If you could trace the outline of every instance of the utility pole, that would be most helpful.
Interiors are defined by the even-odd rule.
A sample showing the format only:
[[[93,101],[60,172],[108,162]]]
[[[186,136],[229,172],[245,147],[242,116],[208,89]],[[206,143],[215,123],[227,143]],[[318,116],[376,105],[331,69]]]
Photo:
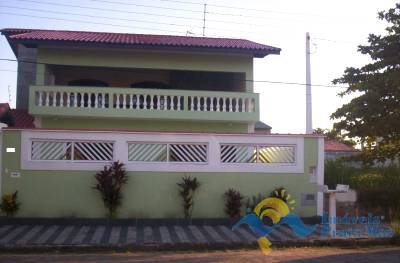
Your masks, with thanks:
[[[203,36],[205,36],[205,32],[206,20],[206,8],[207,4],[204,4],[203,19]]]
[[[310,52],[310,36],[308,31],[306,34],[306,134],[311,134],[313,133],[312,122],[312,102],[311,83],[311,73]]]

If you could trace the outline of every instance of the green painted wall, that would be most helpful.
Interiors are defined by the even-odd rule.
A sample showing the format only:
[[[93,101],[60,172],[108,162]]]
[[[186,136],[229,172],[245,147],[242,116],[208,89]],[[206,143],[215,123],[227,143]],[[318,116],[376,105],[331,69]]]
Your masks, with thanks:
[[[249,126],[245,123],[212,122],[199,122],[177,121],[146,120],[112,119],[107,119],[107,120],[96,118],[98,119],[88,118],[42,118],[41,120],[42,128],[80,129],[123,129],[137,131],[166,131],[177,132],[175,131],[184,132],[230,132],[234,133],[247,132]]]
[[[301,193],[316,193],[316,185],[309,183],[309,176],[305,174],[278,174],[256,173],[191,173],[163,172],[129,172],[129,184],[124,189],[124,201],[120,211],[120,217],[141,218],[182,218],[181,202],[178,195],[176,184],[183,175],[196,176],[202,184],[196,196],[193,217],[209,218],[224,217],[224,201],[222,196],[225,190],[231,187],[240,190],[243,195],[250,196],[260,193],[268,193],[276,187],[285,186],[298,203],[294,212],[301,216],[316,216],[316,206],[302,207],[300,203]],[[93,176],[95,172],[81,171],[33,171],[21,170],[21,178],[10,178],[8,173],[4,172],[6,168],[10,171],[20,171],[20,135],[18,131],[5,131],[4,136],[2,182],[3,180],[2,193],[8,193],[18,190],[21,204],[21,209],[18,216],[23,217],[104,217],[104,211],[99,194],[92,189],[94,182]],[[305,150],[307,158],[305,160],[305,170],[308,171],[308,167],[316,164],[317,152],[317,139],[307,138],[305,142]],[[4,153],[5,147],[16,147],[16,153]]]

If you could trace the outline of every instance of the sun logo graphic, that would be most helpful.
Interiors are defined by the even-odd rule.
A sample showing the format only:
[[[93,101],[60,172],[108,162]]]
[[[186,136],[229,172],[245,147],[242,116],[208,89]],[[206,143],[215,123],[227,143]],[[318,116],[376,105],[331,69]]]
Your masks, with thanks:
[[[257,237],[257,241],[262,252],[267,255],[272,251],[271,242],[267,237],[268,234],[281,225],[287,224],[296,235],[303,238],[311,234],[316,230],[316,226],[305,226],[301,218],[290,212],[295,209],[296,202],[292,199],[290,194],[285,191],[285,189],[281,188],[274,191],[269,198],[264,199],[255,206],[252,212],[241,218],[232,228],[232,231],[244,224],[248,225],[251,230]]]

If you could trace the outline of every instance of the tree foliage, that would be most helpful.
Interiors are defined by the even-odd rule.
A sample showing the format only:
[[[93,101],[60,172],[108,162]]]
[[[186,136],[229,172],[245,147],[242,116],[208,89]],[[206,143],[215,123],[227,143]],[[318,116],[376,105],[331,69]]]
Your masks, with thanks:
[[[331,118],[337,120],[334,126],[335,130],[341,130],[346,131],[346,136],[353,138],[359,138],[363,146],[363,150],[364,161],[370,162],[374,160],[383,161],[398,158],[400,154],[400,4],[396,4],[396,7],[379,13],[379,19],[385,21],[389,24],[384,35],[369,34],[368,45],[360,45],[358,51],[371,57],[372,62],[362,67],[358,68],[351,67],[346,69],[342,77],[334,80],[333,83],[338,84],[348,84],[348,88],[344,92],[339,95],[343,96],[356,93],[360,95],[344,105],[331,115]]]

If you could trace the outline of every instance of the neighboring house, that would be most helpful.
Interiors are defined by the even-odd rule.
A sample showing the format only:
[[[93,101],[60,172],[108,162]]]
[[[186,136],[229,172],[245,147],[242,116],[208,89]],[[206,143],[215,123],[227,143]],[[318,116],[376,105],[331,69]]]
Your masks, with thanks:
[[[267,134],[271,134],[271,131],[272,127],[268,125],[263,122],[259,121],[258,120],[255,124],[254,128],[254,132],[256,133]]]
[[[245,197],[268,193],[277,187],[285,187],[297,202],[294,212],[301,216],[308,217],[322,214],[322,194],[317,192],[323,184],[324,146],[323,137],[314,135],[271,135],[255,133],[255,125],[259,120],[259,95],[253,91],[253,59],[279,53],[281,49],[241,39],[235,39],[89,32],[21,29],[2,29],[2,33],[7,39],[18,61],[17,106],[15,112],[20,121],[2,130],[2,194],[18,190],[21,205],[18,217],[103,217],[104,210],[99,194],[93,190],[95,173],[111,162],[119,160],[124,163],[129,177],[119,215],[124,218],[182,218],[182,204],[178,193],[177,184],[183,176],[197,177],[201,185],[195,196],[193,218],[225,218],[223,193],[230,188],[238,189]]]
[[[349,157],[358,153],[359,153],[359,151],[350,146],[338,141],[339,140],[329,139],[325,139],[325,159],[334,160],[338,158],[345,157]]]

